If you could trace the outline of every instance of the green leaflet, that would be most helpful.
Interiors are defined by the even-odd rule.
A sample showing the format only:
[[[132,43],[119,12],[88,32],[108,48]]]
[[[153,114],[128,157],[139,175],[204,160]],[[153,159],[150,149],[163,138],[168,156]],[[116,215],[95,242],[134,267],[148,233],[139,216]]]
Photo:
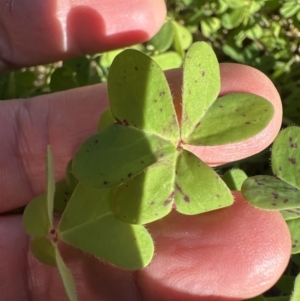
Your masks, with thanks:
[[[62,258],[58,248],[56,246],[55,251],[56,264],[60,275],[60,276],[62,280],[65,291],[70,301],[78,301],[76,289],[73,277],[69,268],[67,267]]]
[[[23,225],[26,232],[30,235],[34,237],[42,237],[48,234],[51,228],[48,215],[47,208],[47,198],[45,193],[34,198],[26,207],[23,216]]]
[[[113,117],[111,113],[110,109],[107,109],[103,111],[100,117],[98,125],[98,131],[100,131],[104,129],[106,127],[114,123],[116,123],[116,121]]]
[[[173,46],[177,53],[178,53],[183,57],[185,53],[184,50],[188,49],[192,43],[193,38],[191,33],[188,29],[181,25],[177,22],[176,21],[172,21],[173,28],[174,32],[174,35]]]
[[[168,214],[174,207],[178,212],[190,215],[197,214],[217,209],[231,205],[233,202],[233,197],[230,191],[220,177],[209,167],[189,151],[182,150],[163,159],[152,165],[136,177],[120,186],[116,189],[112,198],[112,209],[118,218],[128,223],[137,224],[143,224],[151,222],[161,218]]]
[[[183,140],[187,141],[190,135],[195,129],[217,97],[220,90],[220,77],[218,61],[212,48],[206,42],[196,42],[189,49],[184,60],[183,79],[182,112],[181,135]]]
[[[174,197],[174,179],[175,175],[176,153],[174,153],[166,157],[145,169],[142,173],[117,188],[116,189],[112,198],[112,209],[115,215],[122,221],[133,224],[145,224],[159,219],[165,216],[171,211]]]
[[[36,238],[32,240],[30,245],[30,249],[35,258],[47,265],[55,267],[57,266],[55,256],[55,247],[53,243],[47,238],[45,237],[39,237],[41,238]]]
[[[182,63],[182,58],[177,52],[171,51],[169,51],[164,53],[152,56],[152,58],[162,69],[163,70],[172,69],[181,67]]]
[[[174,31],[173,26],[171,21],[167,21],[161,28],[159,31],[152,39],[147,42],[148,45],[152,45],[156,51],[161,52],[165,52],[172,44],[174,36]]]
[[[295,254],[300,253],[300,218],[298,218],[296,219],[288,220],[287,223],[288,226],[291,234],[292,242],[292,252],[290,253]]]
[[[243,93],[231,93],[217,99],[196,126],[194,130],[187,139],[187,143],[194,145],[219,145],[237,142],[247,139],[257,134],[265,128],[273,117],[274,111],[272,104],[268,101],[261,97],[253,94]]]
[[[176,115],[169,86],[163,72],[157,64],[147,56],[140,52],[132,49],[127,49],[117,56],[111,66],[108,78],[108,91],[110,102],[111,113],[118,123],[135,127],[143,131],[161,136],[174,143],[178,142],[179,136],[179,129]]]
[[[57,182],[55,186],[54,203],[54,210],[61,213],[63,212],[71,196],[73,189],[70,188],[66,180],[62,180],[58,182]]]
[[[80,183],[75,190],[61,219],[58,229],[58,237],[67,243],[101,258],[119,267],[132,270],[142,268],[150,262],[153,256],[154,248],[153,242],[151,236],[143,226],[126,224],[117,219],[112,213],[109,207],[109,202],[111,193],[111,189],[96,189]]]
[[[245,172],[243,170],[239,169],[230,169],[232,170],[228,170],[222,177],[223,181],[225,182],[230,190],[235,190],[240,191],[243,183],[247,178],[247,176]]]
[[[87,139],[81,146],[73,158],[72,172],[78,180],[92,186],[100,188],[111,187],[126,181],[135,176],[148,166],[154,163],[159,159],[167,155],[176,148],[173,144],[153,134],[150,134],[131,127],[127,127],[117,124],[113,124]]]
[[[281,131],[278,135],[276,139],[273,144],[272,151],[271,161],[273,173],[279,178],[288,183],[300,189],[300,128],[295,126],[291,126]]]
[[[296,188],[272,176],[263,175],[259,176],[250,177],[246,180],[242,186],[242,193],[245,198],[254,206],[259,208],[271,210],[277,210],[294,209],[300,206],[300,191]]]
[[[52,229],[53,227],[53,210],[54,204],[55,184],[55,179],[54,168],[53,157],[51,149],[49,145],[47,147],[47,159],[46,163],[47,177],[47,194],[46,192],[47,200],[47,212],[49,220],[50,226]]]
[[[75,177],[72,171],[73,160],[70,160],[68,164],[67,163],[66,172],[66,179],[67,185],[68,185],[70,190],[73,191],[76,187],[78,183],[78,181]]]
[[[300,218],[300,207],[295,208],[282,210],[280,211],[285,220],[289,220],[293,219]]]
[[[296,278],[294,286],[294,291],[290,300],[291,301],[296,301],[300,300],[300,273]]]
[[[234,200],[230,191],[226,185],[218,175],[214,171],[198,158],[194,155],[186,150],[182,150],[179,155],[177,160],[175,186],[175,204],[178,212],[189,215],[202,213],[231,205]]]

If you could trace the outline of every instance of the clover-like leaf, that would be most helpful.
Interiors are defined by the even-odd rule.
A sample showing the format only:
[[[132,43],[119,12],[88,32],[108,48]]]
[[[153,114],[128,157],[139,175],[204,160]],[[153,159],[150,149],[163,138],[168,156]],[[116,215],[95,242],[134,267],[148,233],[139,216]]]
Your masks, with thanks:
[[[58,191],[56,194],[55,187],[54,166],[51,148],[48,145],[47,150],[46,168],[47,172],[47,181],[46,183],[47,189],[46,193],[36,197],[28,204],[24,211],[23,220],[24,227],[27,233],[34,237],[32,241],[31,240],[30,248],[33,255],[40,261],[48,265],[53,266],[58,268],[61,278],[62,278],[65,289],[70,301],[77,301],[77,295],[74,282],[71,273],[64,263],[60,255],[57,245],[57,236],[56,231],[53,227],[53,218],[54,198],[59,198],[63,196],[65,198],[66,182],[57,182]],[[59,201],[56,206],[61,207]]]
[[[222,179],[227,185],[230,190],[235,190],[240,191],[242,186],[242,185],[247,178],[247,176],[246,174],[243,170],[235,168],[235,169],[228,170],[222,177]]]
[[[112,198],[112,209],[115,215],[122,221],[133,224],[145,224],[161,218],[168,214],[171,210],[174,197],[174,183],[176,159],[176,152],[173,153],[145,169],[146,170],[122,185],[116,188]]]
[[[72,166],[72,172],[78,180],[92,186],[101,188],[113,186],[126,181],[139,173],[148,166],[154,163],[159,159],[167,155],[175,149],[174,145],[168,141],[158,136],[144,132],[132,127],[127,127],[117,124],[113,124],[87,139],[81,146],[75,155]]]
[[[26,232],[30,235],[34,237],[42,237],[48,234],[51,228],[51,227],[47,210],[47,198],[45,193],[36,197],[27,205],[24,211],[23,218],[23,225]]]
[[[136,177],[120,186],[116,189],[112,198],[112,209],[118,218],[126,222],[134,224],[143,224],[151,222],[161,218],[170,212],[174,207],[179,212],[185,214],[193,215],[228,206],[233,203],[233,197],[230,191],[220,177],[209,167],[193,154],[186,150],[182,150],[163,159],[152,165]]]
[[[287,209],[289,210],[294,209],[300,206],[300,190],[272,176],[263,175],[259,176],[250,177],[243,183],[242,188],[242,193],[245,198],[254,206],[260,208],[271,210],[283,210]],[[300,218],[300,211],[299,216]]]
[[[46,237],[40,237],[32,240],[30,244],[30,249],[33,255],[40,261],[47,265],[55,267],[57,266],[55,256],[55,247],[53,243]]]
[[[179,128],[170,90],[168,83],[162,70],[153,60],[139,51],[131,49],[127,49],[117,56],[111,66],[108,78],[108,90],[110,105],[110,109],[113,116],[119,123],[137,128],[145,132],[155,134],[160,136],[176,144],[179,139]]]
[[[184,60],[183,77],[182,112],[181,129],[181,137],[185,142],[190,135],[197,127],[204,116],[217,97],[220,91],[220,74],[218,60],[212,48],[206,42],[196,42],[189,49]]]
[[[281,131],[276,138],[273,144],[272,151],[271,161],[273,173],[279,178],[288,183],[300,189],[300,128],[295,126],[291,126]]]
[[[188,215],[201,213],[217,209],[231,205],[234,200],[230,191],[226,185],[213,169],[209,167],[193,154],[185,150],[182,150],[179,155],[177,160],[175,184],[175,203],[177,211]]]
[[[57,232],[58,238],[75,247],[99,257],[119,267],[132,270],[141,268],[145,266],[151,261],[154,250],[154,246],[151,236],[143,226],[126,224],[116,218],[111,211],[109,207],[110,196],[112,192],[111,189],[97,189],[80,183],[76,188],[60,221]]]
[[[251,137],[257,134],[265,128],[271,120],[274,113],[274,109],[271,103],[265,99],[257,95],[246,93],[231,93],[217,99],[209,109],[202,119],[200,119],[191,135],[187,138],[186,142],[193,145],[221,145],[241,141]]]
[[[292,249],[291,253],[294,254],[300,253],[300,218],[296,218],[298,219],[294,219],[286,221],[291,234],[292,242]]]

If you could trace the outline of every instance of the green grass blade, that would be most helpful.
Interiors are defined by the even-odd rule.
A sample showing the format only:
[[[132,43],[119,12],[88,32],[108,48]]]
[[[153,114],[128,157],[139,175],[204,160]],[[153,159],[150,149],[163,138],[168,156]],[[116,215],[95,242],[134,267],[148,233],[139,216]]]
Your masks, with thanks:
[[[211,107],[210,107],[197,126],[188,138],[187,143],[194,145],[210,145],[208,146],[228,144],[241,141],[254,136],[264,129],[268,125],[272,118],[274,113],[274,109],[271,103],[267,100],[257,95],[246,93],[231,93],[217,99]]]

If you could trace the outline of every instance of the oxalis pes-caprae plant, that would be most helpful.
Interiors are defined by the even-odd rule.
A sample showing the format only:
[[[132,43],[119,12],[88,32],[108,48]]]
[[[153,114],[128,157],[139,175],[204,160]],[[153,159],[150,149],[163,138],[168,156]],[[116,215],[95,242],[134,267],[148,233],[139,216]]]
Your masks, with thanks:
[[[151,236],[144,225],[164,217],[173,210],[185,215],[195,215],[232,205],[234,200],[230,188],[228,178],[235,178],[234,173],[222,179],[216,172],[188,150],[188,145],[211,146],[239,142],[256,135],[268,125],[274,113],[273,105],[267,100],[257,95],[246,93],[230,93],[219,97],[220,87],[220,75],[218,61],[212,49],[207,43],[197,42],[190,47],[184,60],[183,73],[182,102],[180,108],[175,109],[169,85],[162,70],[150,57],[136,50],[128,49],[118,55],[111,66],[107,83],[110,107],[100,116],[98,132],[83,142],[66,168],[66,179],[55,183],[53,161],[50,145],[47,149],[47,186],[46,193],[36,197],[29,203],[24,212],[23,221],[26,232],[32,237],[30,247],[34,256],[44,263],[58,268],[67,295],[70,300],[77,300],[77,294],[72,274],[62,259],[57,243],[61,241],[94,255],[120,268],[131,270],[141,269],[151,262],[154,252],[154,244]],[[256,200],[252,202],[249,193],[257,197],[257,189],[267,187],[268,180],[252,178],[247,179],[242,189],[244,196],[253,203],[267,203]],[[287,217],[293,211],[294,217],[300,221],[299,210],[295,202],[282,202],[277,207],[271,204],[269,195],[265,194],[269,204],[267,209],[283,209]],[[290,185],[299,192],[300,180],[292,183],[284,168],[280,174],[277,160],[276,175],[285,181],[283,185]],[[53,222],[53,212],[60,213],[60,220],[56,226]],[[293,194],[296,190],[282,188],[284,192]],[[286,205],[293,203],[294,207],[283,207],[282,203]],[[247,177],[242,173],[242,181]],[[274,144],[273,153],[277,149]]]

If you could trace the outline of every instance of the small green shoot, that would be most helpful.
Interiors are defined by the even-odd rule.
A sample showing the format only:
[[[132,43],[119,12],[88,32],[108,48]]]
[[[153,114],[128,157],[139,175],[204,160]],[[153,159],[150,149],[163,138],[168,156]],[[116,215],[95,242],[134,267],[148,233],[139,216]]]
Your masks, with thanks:
[[[26,232],[33,237],[30,248],[35,257],[42,262],[48,265],[57,267],[67,295],[70,301],[74,301],[78,300],[73,277],[69,269],[63,261],[58,248],[58,240],[56,231],[53,226],[53,213],[55,189],[54,167],[52,153],[49,145],[47,148],[47,190],[46,194],[36,197],[26,208],[23,217],[23,222]]]

